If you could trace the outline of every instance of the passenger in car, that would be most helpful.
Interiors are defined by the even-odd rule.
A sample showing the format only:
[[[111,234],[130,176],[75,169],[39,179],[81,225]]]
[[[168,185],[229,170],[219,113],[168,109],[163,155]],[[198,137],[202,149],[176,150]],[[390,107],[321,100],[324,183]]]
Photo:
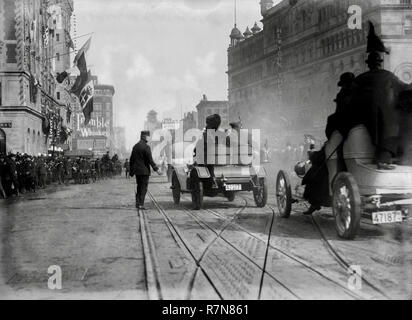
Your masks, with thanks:
[[[399,130],[400,114],[398,109],[400,93],[408,89],[408,85],[399,80],[392,72],[383,69],[382,63],[384,61],[381,55],[385,52],[389,53],[378,36],[375,34],[373,24],[370,24],[367,53],[369,53],[366,62],[370,70],[358,76],[354,81],[354,87],[353,98],[347,113],[346,123],[349,125],[349,129],[361,124],[365,125],[371,137],[372,142],[376,149],[375,159],[378,169],[389,170],[394,169],[393,160],[397,154],[400,134]]]
[[[252,136],[248,131],[247,141],[245,146],[245,141],[241,137],[241,131],[243,128],[241,121],[233,122],[229,124],[231,128],[228,135],[227,142],[227,147],[231,149],[227,151],[232,157],[229,163],[239,165],[248,165],[252,163],[251,158],[253,154],[252,145]]]
[[[214,165],[221,164],[221,152],[219,149],[219,144],[222,144],[224,148],[226,148],[227,142],[227,138],[225,132],[220,130],[221,118],[217,113],[206,118],[206,126],[203,132],[201,140],[199,139],[194,150],[194,164],[200,166],[205,166],[207,167],[212,178],[213,182],[212,188],[217,188],[216,182],[214,178]],[[210,147],[215,148],[215,150],[210,150]],[[223,156],[226,157],[226,149]],[[212,155],[213,155],[213,159],[210,159]]]

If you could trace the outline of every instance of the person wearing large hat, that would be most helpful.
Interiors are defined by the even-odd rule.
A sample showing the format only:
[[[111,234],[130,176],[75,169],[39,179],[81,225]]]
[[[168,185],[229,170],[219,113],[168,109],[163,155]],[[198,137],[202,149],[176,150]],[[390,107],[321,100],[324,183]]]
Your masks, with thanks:
[[[336,109],[335,113],[328,117],[327,124],[325,132],[328,139],[329,140],[333,132],[337,129],[344,136],[348,130],[345,124],[346,123],[344,119],[345,112],[350,104],[352,99],[353,89],[353,84],[355,79],[355,75],[350,72],[344,72],[340,77],[340,79],[337,85],[341,88],[334,101],[336,104]]]
[[[404,91],[408,86],[397,78],[393,73],[383,69],[382,64],[384,61],[383,54],[389,54],[389,50],[384,45],[380,38],[376,35],[374,25],[369,21],[370,27],[367,48],[368,57],[365,62],[370,70],[362,74],[357,77],[354,82],[354,92],[350,110],[347,120],[351,122],[349,127],[353,127],[359,124],[364,124],[367,128],[371,136],[372,141],[376,148],[375,160],[379,169],[390,170],[396,168],[392,164],[392,160],[396,155],[398,147],[399,133],[399,113],[397,108],[400,92]]]
[[[142,131],[140,136],[140,140],[134,147],[130,159],[130,177],[136,176],[137,189],[136,194],[136,208],[139,208],[141,210],[145,210],[144,204],[149,182],[149,178],[151,174],[151,167],[156,172],[160,174],[159,169],[156,164],[153,160],[151,150],[148,144],[149,139],[150,135],[150,131]]]

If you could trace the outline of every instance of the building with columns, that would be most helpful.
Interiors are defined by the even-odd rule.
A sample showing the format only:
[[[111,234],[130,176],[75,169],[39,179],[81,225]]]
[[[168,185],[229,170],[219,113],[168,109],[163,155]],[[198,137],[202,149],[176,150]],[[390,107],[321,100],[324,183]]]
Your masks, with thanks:
[[[63,30],[70,30],[70,16],[73,9],[73,0],[60,1],[32,0],[0,0],[0,144],[1,152],[18,152],[31,154],[46,153],[51,143],[57,140],[48,138],[51,132],[59,133],[65,114],[65,99],[56,99],[56,53],[66,50],[56,51],[56,36],[59,32],[56,26],[60,22]],[[51,6],[60,7],[58,16],[51,10]],[[51,130],[54,126],[55,130]]]
[[[334,100],[339,89],[337,85],[340,75],[345,72],[352,72],[358,75],[366,70],[366,45],[368,30],[367,21],[371,20],[374,24],[377,32],[390,50],[390,55],[385,55],[384,68],[393,72],[402,80],[408,83],[412,83],[412,6],[410,0],[282,0],[276,4],[271,0],[260,0],[262,19],[260,24],[255,22],[251,32],[245,27],[246,31],[241,35],[238,25],[232,30],[228,52],[228,70],[230,119],[235,120],[241,117],[245,126],[251,128],[259,128],[272,144],[283,146],[288,142],[295,144],[302,143],[304,134],[313,134],[319,141],[326,140],[324,132],[327,116],[335,111]],[[358,5],[362,18],[360,30],[349,28],[348,21],[351,15],[347,11],[351,5]]]

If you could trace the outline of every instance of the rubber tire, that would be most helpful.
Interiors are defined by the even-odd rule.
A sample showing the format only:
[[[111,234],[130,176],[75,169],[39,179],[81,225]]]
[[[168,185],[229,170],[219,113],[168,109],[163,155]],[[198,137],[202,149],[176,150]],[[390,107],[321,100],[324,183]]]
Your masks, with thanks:
[[[179,181],[177,175],[175,171],[173,171],[172,176],[172,190],[173,200],[175,205],[179,205],[180,204],[181,194],[181,189]]]
[[[259,185],[261,186],[263,185],[263,191],[262,199],[259,199],[258,196],[257,190],[253,190],[253,194],[256,206],[259,208],[263,208],[266,206],[268,197],[268,191],[266,178],[259,178],[258,176]]]
[[[233,202],[235,200],[236,196],[237,195],[233,192],[229,192],[226,196],[229,202]]]
[[[290,180],[288,174],[284,171],[280,170],[277,176],[276,185],[276,196],[278,208],[281,217],[286,219],[290,217],[292,208],[292,192]],[[280,181],[283,179],[285,182],[285,205],[281,204],[278,192],[280,185]]]
[[[349,240],[353,240],[356,236],[360,228],[361,215],[362,213],[361,198],[358,185],[352,174],[346,172],[342,172],[337,176],[333,185],[333,199],[332,197],[333,212],[335,219],[335,225],[338,236],[344,239]],[[350,215],[351,219],[349,227],[343,226],[341,225],[338,205],[337,200],[338,200],[339,190],[344,186],[348,187],[349,193],[349,198],[351,206]]]
[[[203,193],[204,189],[203,186],[203,182],[200,181],[200,179],[196,179],[196,180],[192,182],[192,186],[194,190],[192,192],[192,202],[194,210],[199,210],[203,208]]]

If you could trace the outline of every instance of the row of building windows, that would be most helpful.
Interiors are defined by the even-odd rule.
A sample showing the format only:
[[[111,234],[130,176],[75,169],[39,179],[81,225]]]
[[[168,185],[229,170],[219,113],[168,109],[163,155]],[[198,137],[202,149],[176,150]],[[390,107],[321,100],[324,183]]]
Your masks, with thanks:
[[[366,41],[367,35],[367,27],[362,30],[346,30],[330,36],[321,40],[320,41],[320,49],[319,58],[335,54],[340,51],[345,50],[353,46],[362,44]],[[285,68],[289,68],[304,64],[313,61],[318,58],[313,45],[307,45],[292,51],[295,53],[287,53],[282,55],[283,67]]]
[[[102,103],[94,103],[93,109],[95,110],[93,111],[104,112],[111,112],[112,106],[112,104],[110,103],[105,103],[105,108],[104,108]]]
[[[367,37],[367,30],[366,26],[361,30],[348,30],[342,31],[336,34],[321,40],[321,45],[322,55],[326,55],[333,54],[337,51],[348,48],[353,45],[364,43]]]
[[[244,64],[248,64],[262,56],[264,52],[263,45],[263,39],[259,39],[258,41],[251,42],[237,50],[231,54],[229,54],[229,60],[228,62],[231,67],[237,67]]]
[[[250,100],[259,97],[261,97],[263,92],[263,88],[261,86],[257,85],[257,86],[250,87],[241,89],[240,90],[232,91],[230,95],[230,100],[233,101],[238,101],[248,99]]]
[[[262,66],[257,66],[259,67],[255,67],[253,70],[249,70],[242,73],[232,77],[233,86],[238,87],[247,86],[245,85],[259,81],[264,78],[263,77],[263,70]]]
[[[334,3],[333,3],[326,5],[318,10],[318,23],[322,24],[323,23],[328,22],[331,18],[335,18],[339,20],[346,20],[348,15],[348,10],[351,5],[359,4],[360,2],[357,3],[353,1],[345,0],[339,0]],[[361,0],[363,8],[367,4],[367,0]]]

